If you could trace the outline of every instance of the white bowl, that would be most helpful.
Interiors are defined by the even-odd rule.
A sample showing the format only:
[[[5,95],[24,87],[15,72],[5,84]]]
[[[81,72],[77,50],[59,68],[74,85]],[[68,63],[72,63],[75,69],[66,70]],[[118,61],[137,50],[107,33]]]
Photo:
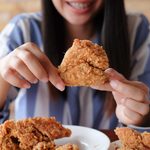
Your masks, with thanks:
[[[108,137],[103,133],[97,130],[91,128],[80,126],[69,125],[65,125],[65,127],[70,129],[72,132],[71,136],[69,137],[67,137],[55,140],[57,146],[58,145],[62,145],[67,143],[71,143],[76,144],[78,145],[80,150],[108,150],[108,149],[110,145],[110,141]]]

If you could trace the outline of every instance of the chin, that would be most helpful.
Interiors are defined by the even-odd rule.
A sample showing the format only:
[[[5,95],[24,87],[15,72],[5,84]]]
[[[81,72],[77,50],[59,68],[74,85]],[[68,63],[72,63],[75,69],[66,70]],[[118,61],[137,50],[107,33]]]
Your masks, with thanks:
[[[82,19],[84,18],[78,19],[80,18],[76,19],[70,18],[72,19],[68,19],[68,22],[73,25],[80,25],[78,26],[83,25],[84,25],[88,23],[90,19]]]
[[[88,23],[86,22],[70,22],[71,25],[82,26]]]

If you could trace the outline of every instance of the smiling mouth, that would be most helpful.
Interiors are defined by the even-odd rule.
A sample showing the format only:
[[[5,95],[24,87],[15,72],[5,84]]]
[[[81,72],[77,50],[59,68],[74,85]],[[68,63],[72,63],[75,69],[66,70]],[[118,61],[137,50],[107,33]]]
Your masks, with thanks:
[[[90,8],[92,4],[92,2],[85,2],[87,3],[83,2],[67,2],[68,5],[75,9],[82,10]]]

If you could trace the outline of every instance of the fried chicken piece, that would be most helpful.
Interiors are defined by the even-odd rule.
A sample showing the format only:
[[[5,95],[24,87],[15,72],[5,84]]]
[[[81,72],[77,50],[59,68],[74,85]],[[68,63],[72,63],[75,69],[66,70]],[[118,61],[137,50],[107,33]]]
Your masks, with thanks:
[[[116,127],[115,132],[121,142],[122,146],[119,150],[150,150],[150,133],[146,132],[142,133],[137,132],[139,131],[134,131],[136,130],[129,128],[126,127],[122,128],[117,128]]]
[[[68,143],[69,144],[62,145],[57,147],[56,150],[79,150],[79,148],[76,144],[72,144]]]
[[[4,124],[0,125],[0,150],[11,150],[9,149],[14,150],[19,149],[18,140],[14,135],[13,136],[11,131],[13,131],[11,130],[15,128],[15,123],[11,120],[8,121],[7,120]]]
[[[109,66],[108,58],[104,49],[100,46],[91,42],[92,41],[87,40],[83,40],[75,39],[71,48],[69,48],[65,55],[63,60],[59,67],[58,68],[61,77],[64,81],[67,86],[89,86],[93,85],[104,84],[108,79],[104,72]]]
[[[147,148],[148,146],[150,150],[150,133],[146,132],[143,133],[141,133],[142,139],[143,144],[147,146]]]
[[[56,145],[55,144],[54,142],[47,142],[43,141],[45,142],[39,142],[35,147],[34,145],[33,150],[55,150]]]
[[[9,120],[4,123],[5,124],[0,125],[0,150],[8,150],[12,149],[17,150],[32,150],[34,146],[35,147],[41,147],[39,146],[38,146],[40,142],[45,142],[49,144],[54,146],[54,142],[53,140],[58,138],[67,137],[71,135],[71,130],[63,127],[60,123],[56,121],[54,117],[48,118],[34,117],[36,118],[23,119],[25,120],[17,121]]]
[[[28,119],[30,123],[31,122],[34,126],[35,128],[39,130],[42,134],[47,136],[48,137],[53,140],[54,139],[56,139],[64,137],[69,137],[71,134],[71,130],[63,127],[59,122],[58,123],[54,117],[48,118],[44,118],[38,117],[33,119]]]

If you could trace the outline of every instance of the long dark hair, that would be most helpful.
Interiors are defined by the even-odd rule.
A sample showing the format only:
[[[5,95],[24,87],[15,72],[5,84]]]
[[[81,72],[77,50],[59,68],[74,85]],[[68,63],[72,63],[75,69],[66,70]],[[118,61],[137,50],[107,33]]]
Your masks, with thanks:
[[[105,0],[105,4],[104,17],[102,33],[103,44],[107,52],[110,62],[111,66],[121,73],[127,78],[129,78],[130,74],[130,47],[128,31],[127,17],[125,12],[124,1],[125,0],[114,0],[116,1],[109,0]]]
[[[104,48],[105,48],[109,58],[110,62],[110,66],[114,68],[121,73],[127,78],[129,78],[130,74],[130,47],[128,34],[127,17],[125,11],[124,4],[124,0],[114,0],[116,1],[108,0],[104,0],[104,8],[103,8],[98,12],[96,17],[95,18],[95,22],[98,29],[99,26],[99,35],[102,41],[102,44]],[[50,59],[54,65],[58,66],[60,63],[63,57],[65,48],[65,27],[64,20],[61,16],[56,10],[51,0],[42,0],[43,21],[42,23],[43,33],[44,49],[46,54]]]
[[[63,53],[65,49],[65,30],[64,21],[62,17],[60,15],[56,10],[51,0],[41,0],[42,4],[42,9],[43,19],[42,24],[43,36],[44,50],[46,54],[50,59],[55,66],[58,66],[60,63],[63,57],[64,53]]]

